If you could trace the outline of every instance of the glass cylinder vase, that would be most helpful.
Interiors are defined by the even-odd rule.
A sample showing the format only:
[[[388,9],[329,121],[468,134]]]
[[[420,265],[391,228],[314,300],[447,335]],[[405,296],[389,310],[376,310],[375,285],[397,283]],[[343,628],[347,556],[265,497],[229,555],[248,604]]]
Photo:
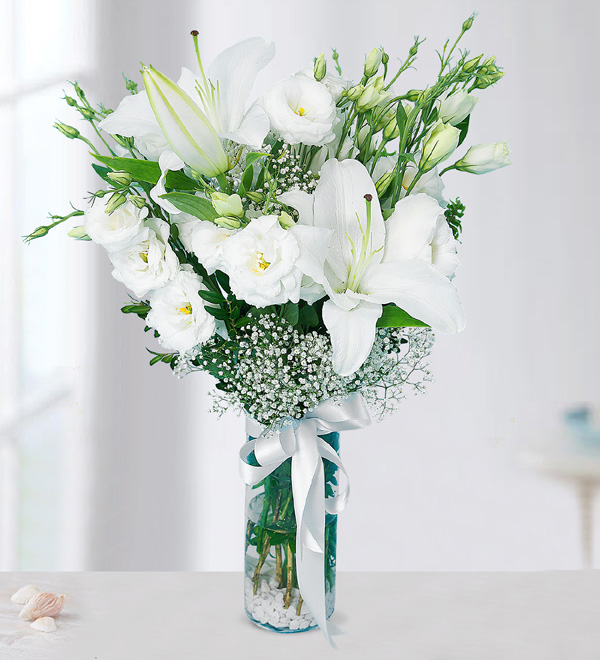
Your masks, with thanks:
[[[251,621],[262,628],[282,633],[300,632],[317,627],[316,621],[306,606],[299,591],[296,570],[296,524],[291,479],[291,459],[287,459],[257,486],[246,486],[245,590],[245,611]],[[325,592],[326,612],[328,619],[334,611],[337,532],[337,515],[325,514]],[[337,490],[338,466],[323,458],[325,486],[324,497],[336,495]],[[339,434],[335,432],[321,436],[337,453],[339,447]],[[249,457],[249,462],[258,465],[253,453]]]

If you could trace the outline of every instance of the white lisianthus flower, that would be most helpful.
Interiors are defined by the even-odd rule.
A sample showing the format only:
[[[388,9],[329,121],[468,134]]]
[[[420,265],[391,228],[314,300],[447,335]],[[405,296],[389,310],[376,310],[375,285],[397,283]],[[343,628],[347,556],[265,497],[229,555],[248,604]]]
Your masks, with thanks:
[[[179,269],[179,262],[168,242],[170,228],[166,222],[152,217],[145,224],[135,239],[126,247],[120,251],[108,253],[114,266],[113,277],[122,283],[133,292],[136,297],[141,298],[150,291],[166,285],[176,274]]]
[[[233,294],[250,304],[260,307],[276,304],[282,304],[289,301],[297,303],[300,298],[303,276],[306,270],[310,270],[314,262],[320,260],[321,268],[324,259],[330,233],[313,227],[303,226],[295,226],[288,230],[283,229],[276,214],[255,218],[245,227],[226,240],[222,247],[223,255],[223,269],[229,276]],[[319,253],[316,258],[307,250],[310,243]]]
[[[174,278],[165,286],[152,292],[149,297],[149,302],[151,309],[146,318],[146,324],[157,330],[160,336],[158,340],[164,347],[183,353],[198,345],[204,343],[215,334],[215,318],[207,312],[198,291],[206,289],[201,280],[188,265],[184,265]]]
[[[336,103],[340,99],[342,94],[350,85],[350,81],[336,74],[327,72],[323,78],[318,82],[327,88]],[[303,76],[308,78],[314,80],[314,67],[304,67],[297,72],[294,76]]]
[[[510,153],[507,142],[501,142],[497,143],[475,145],[470,148],[462,159],[455,163],[454,167],[459,170],[475,174],[483,174],[506,166],[512,164],[509,158]]]
[[[411,195],[422,193],[426,194],[435,199],[441,206],[445,207],[447,203],[443,196],[444,184],[442,179],[439,175],[438,168],[434,167],[420,177],[411,192]],[[387,156],[378,159],[371,177],[375,183],[385,174],[393,171],[397,161],[397,158],[393,156]],[[413,181],[418,169],[415,164],[408,162],[403,176],[402,185],[401,197],[406,196],[406,192]]]
[[[463,90],[459,90],[451,95],[445,95],[437,99],[436,104],[438,108],[438,118],[443,122],[455,126],[459,124],[470,115],[479,99]]]
[[[145,206],[141,210],[129,201],[126,202],[109,214],[106,211],[108,196],[101,199],[96,199],[92,205],[85,211],[84,222],[85,233],[96,243],[106,248],[109,252],[118,251],[126,247],[139,233],[143,226],[143,221],[149,212]]]
[[[189,214],[182,212],[170,216],[171,223],[175,223],[177,226],[180,241],[185,249],[189,252],[193,252],[192,243],[192,239],[197,226],[202,221],[198,218]]]
[[[226,241],[240,230],[224,228],[208,221],[199,220],[194,225],[187,240],[190,251],[194,253],[200,262],[206,269],[208,274],[212,274],[218,269],[223,269],[223,247]]]
[[[291,144],[304,144],[321,146],[334,140],[333,127],[337,120],[336,107],[334,99],[326,87],[322,84],[305,76],[294,76],[275,84],[263,97],[263,106],[269,117],[272,129],[280,134],[285,141]]]

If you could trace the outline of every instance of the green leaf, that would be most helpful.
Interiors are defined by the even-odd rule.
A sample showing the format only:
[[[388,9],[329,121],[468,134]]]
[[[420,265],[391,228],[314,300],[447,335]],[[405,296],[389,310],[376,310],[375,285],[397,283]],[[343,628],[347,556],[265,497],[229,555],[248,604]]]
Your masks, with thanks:
[[[465,139],[467,135],[469,126],[470,118],[469,114],[463,121],[455,126],[460,130],[460,134],[458,144],[459,147]]]
[[[270,157],[270,154],[262,152],[252,152],[248,154],[247,155],[245,160],[246,168],[260,158],[264,156]]]
[[[114,183],[106,175],[111,171],[109,168],[103,167],[95,163],[91,163],[94,170],[98,175],[102,179],[112,185]]]
[[[293,326],[297,325],[299,318],[299,309],[297,304],[289,302],[285,306],[283,310],[282,318],[289,322]]]
[[[161,361],[162,360],[162,356],[161,355],[157,355],[151,359],[149,363],[151,366]]]
[[[384,306],[382,315],[377,323],[377,327],[430,327],[421,321],[414,318],[403,310],[392,304]]]
[[[221,271],[215,271],[215,276],[219,284],[223,290],[229,294],[231,293],[231,290],[229,282],[229,278],[226,274]]]
[[[299,320],[301,325],[307,328],[319,326],[319,317],[317,312],[312,305],[306,305],[300,309],[299,314]]]
[[[216,304],[220,304],[225,302],[225,298],[219,293],[211,291],[200,290],[198,293],[201,298],[206,301],[210,303]]]
[[[402,104],[402,102],[398,102],[396,114],[397,125],[401,135],[403,134],[405,125],[407,120],[406,112]]]
[[[208,221],[212,221],[219,216],[210,202],[203,198],[187,193],[174,192],[161,195],[161,198],[166,199],[181,211],[189,214],[202,220]]]
[[[155,185],[158,181],[161,175],[160,167],[157,162],[131,158],[115,157],[111,157],[93,154],[96,159],[100,161],[114,171],[125,171],[131,174],[135,180]],[[165,183],[166,187],[181,190],[196,190],[198,186],[195,181],[180,171],[170,171],[167,175]]]
[[[228,320],[229,316],[227,311],[220,308],[206,306],[205,308],[208,313],[212,315],[217,319],[222,320]]]
[[[142,318],[145,318],[148,313],[151,309],[149,305],[141,303],[142,304],[133,304],[127,305],[121,308],[121,311],[126,314],[131,313],[136,314]]]

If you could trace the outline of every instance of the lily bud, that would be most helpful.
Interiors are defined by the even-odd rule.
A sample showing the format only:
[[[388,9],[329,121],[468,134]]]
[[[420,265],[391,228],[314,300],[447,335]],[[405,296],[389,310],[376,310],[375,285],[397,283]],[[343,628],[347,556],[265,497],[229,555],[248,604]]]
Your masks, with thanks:
[[[73,127],[57,121],[53,126],[69,139],[74,139],[79,137],[80,133],[77,129]]]
[[[375,186],[378,197],[382,197],[387,190],[394,177],[394,173],[395,172],[391,171],[386,173],[376,182]]]
[[[146,205],[146,201],[142,196],[136,195],[130,195],[129,197],[129,201],[131,201],[137,208],[142,209]]]
[[[457,148],[460,135],[460,130],[455,127],[448,124],[438,121],[426,135],[419,164],[419,169],[424,172],[429,170],[439,163],[445,160]]]
[[[231,230],[241,228],[241,221],[234,218],[226,217],[219,217],[214,220],[215,224],[223,228]]]
[[[118,171],[116,172],[110,172],[106,174],[107,178],[108,178],[115,183],[119,184],[117,185],[128,186],[132,181],[132,177],[130,173],[122,171]]]
[[[221,216],[234,217],[241,217],[244,215],[244,211],[240,196],[237,194],[230,195],[220,192],[215,192],[211,194],[212,204],[216,212]]]
[[[148,67],[143,69],[143,78],[151,106],[165,137],[177,155],[188,165],[199,173],[212,178],[229,170],[229,161],[220,140],[210,122],[194,101],[172,80],[152,67]]]
[[[127,197],[121,193],[115,192],[109,199],[105,209],[105,213],[109,215],[127,201]]]
[[[364,71],[364,76],[369,78],[376,74],[382,61],[382,50],[379,48],[373,48],[366,56],[365,60]]]
[[[462,89],[447,97],[439,100],[438,107],[438,116],[441,121],[455,126],[459,124],[471,113],[478,101],[476,97],[468,94]]]
[[[314,66],[314,76],[315,80],[320,81],[324,78],[326,74],[327,66],[325,58],[323,52],[315,59]]]
[[[291,228],[296,224],[292,217],[285,211],[280,214],[279,218],[279,222],[283,229],[287,229]]]
[[[498,143],[475,145],[470,148],[462,159],[455,163],[454,167],[458,170],[475,174],[483,174],[506,166],[511,164],[509,157],[510,153],[507,142],[500,142]]]

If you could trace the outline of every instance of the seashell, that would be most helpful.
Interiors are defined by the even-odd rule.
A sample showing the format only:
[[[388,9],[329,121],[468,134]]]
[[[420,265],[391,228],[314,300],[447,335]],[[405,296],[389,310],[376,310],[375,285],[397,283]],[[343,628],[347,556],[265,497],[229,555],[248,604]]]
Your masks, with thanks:
[[[42,617],[35,620],[31,625],[32,628],[39,631],[47,633],[56,631],[57,629],[56,624],[54,618],[50,617]]]
[[[65,599],[65,595],[61,595],[57,596],[49,593],[39,593],[30,600],[25,606],[18,617],[31,621],[45,617],[56,617],[63,609]]]
[[[40,593],[40,588],[34,585],[27,585],[18,590],[11,598],[11,602],[21,605],[27,604],[32,597]]]

